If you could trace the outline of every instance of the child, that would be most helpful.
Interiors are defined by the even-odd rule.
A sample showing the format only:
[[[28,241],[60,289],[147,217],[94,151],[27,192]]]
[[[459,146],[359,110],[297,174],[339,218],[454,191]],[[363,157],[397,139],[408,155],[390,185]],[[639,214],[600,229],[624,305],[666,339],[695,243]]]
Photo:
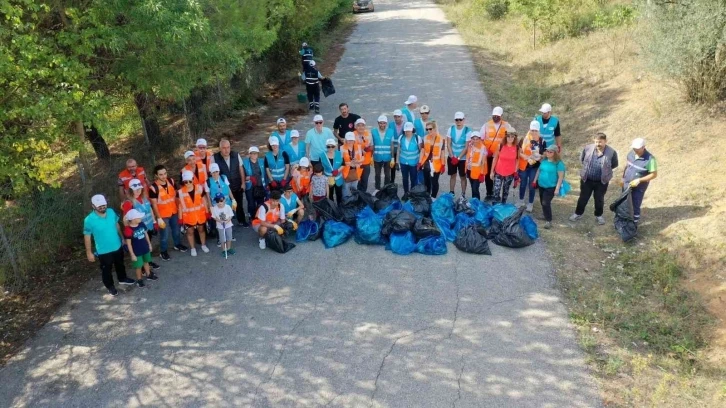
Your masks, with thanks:
[[[220,192],[214,196],[214,200],[215,204],[212,208],[212,218],[216,221],[216,225],[218,232],[219,239],[222,244],[222,251],[221,256],[224,257],[235,254],[235,251],[231,247],[233,237],[232,232],[232,218],[234,213],[231,207],[227,204],[225,195]]]
[[[145,286],[143,279],[144,276],[151,280],[157,280],[158,278],[150,269],[151,254],[152,246],[145,226],[142,222],[145,214],[135,209],[131,209],[127,213],[125,217],[129,224],[123,229],[127,247],[129,251],[132,262],[132,267],[136,269],[136,285],[141,288]],[[143,267],[145,274],[141,275]]]
[[[328,179],[323,173],[323,167],[321,163],[316,163],[313,168],[313,172],[314,174],[311,179],[311,183],[310,194],[314,203],[327,198],[328,192]]]

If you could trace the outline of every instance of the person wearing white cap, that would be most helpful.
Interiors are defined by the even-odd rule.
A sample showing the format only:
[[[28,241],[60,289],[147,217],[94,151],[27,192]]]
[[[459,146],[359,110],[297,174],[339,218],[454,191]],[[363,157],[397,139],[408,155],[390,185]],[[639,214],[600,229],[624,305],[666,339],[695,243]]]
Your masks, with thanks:
[[[206,188],[207,184],[208,174],[208,170],[206,166],[198,159],[193,151],[186,151],[184,154],[186,165],[181,169],[180,176],[186,171],[188,171],[192,173],[194,177],[193,180],[195,185],[201,185]]]
[[[218,166],[220,170],[220,174],[226,177],[229,183],[230,190],[234,201],[238,203],[237,207],[234,211],[238,224],[245,228],[250,227],[246,219],[244,206],[242,205],[245,193],[245,171],[243,165],[244,162],[241,155],[237,151],[232,151],[230,141],[224,137],[219,143],[219,152],[214,155],[214,161]]]
[[[124,236],[132,263],[132,268],[136,269],[136,285],[141,288],[145,287],[144,278],[151,280],[157,280],[158,278],[151,270],[151,257],[152,246],[148,232],[142,220],[146,214],[135,209],[131,209],[125,216],[125,220],[127,224],[124,229]]]
[[[247,200],[248,214],[251,220],[256,212],[258,207],[263,203],[267,196],[265,186],[267,185],[265,163],[264,158],[259,158],[260,149],[256,146],[251,146],[248,151],[248,156],[243,161],[243,165],[245,177],[245,195]]]
[[[494,179],[494,196],[492,202],[493,204],[506,203],[509,195],[509,190],[512,184],[518,178],[519,150],[518,135],[514,132],[507,132],[507,133],[493,159],[490,171],[490,178]]]
[[[334,195],[337,203],[341,205],[343,197],[343,186],[344,182],[343,175],[343,168],[344,166],[342,153],[338,148],[337,141],[333,138],[331,138],[326,141],[326,154],[321,157],[321,163],[323,167],[323,172],[329,181],[329,197],[332,201]]]
[[[314,60],[310,60],[302,75],[302,79],[306,85],[307,97],[309,106],[309,110],[314,110],[316,114],[319,113],[320,89],[320,80],[325,78],[316,68],[316,64]]]
[[[148,184],[144,168],[137,165],[137,161],[130,157],[126,162],[126,168],[120,172],[118,178],[118,183],[119,195],[121,202],[127,198],[126,194],[129,188],[128,184],[133,179],[139,179],[144,186],[146,192],[148,188]]]
[[[338,144],[342,146],[345,142],[344,135],[348,132],[354,131],[355,127],[355,122],[361,117],[358,115],[350,112],[348,104],[344,102],[339,105],[339,110],[341,114],[335,118],[333,126],[333,131],[338,141]]]
[[[206,140],[202,138],[199,138],[196,143],[196,148],[194,153],[197,158],[205,167],[208,171],[211,165],[214,161],[211,151],[208,150],[208,145]]]
[[[122,213],[124,217],[131,209],[135,209],[144,214],[143,222],[149,234],[155,236],[160,228],[152,210],[152,204],[148,197],[144,192],[144,186],[140,180],[136,179],[132,179],[129,183],[129,188],[127,194],[127,199],[122,204]],[[150,262],[152,268],[157,269],[161,267],[154,262]]]
[[[439,188],[439,177],[444,171],[446,156],[446,144],[445,140],[438,132],[438,128],[436,122],[432,120],[425,123],[425,129],[426,133],[423,139],[423,147],[420,159],[421,170],[423,173],[423,180],[427,190],[432,198],[436,198]]]
[[[417,106],[418,98],[414,95],[410,95],[405,102],[404,106],[401,110],[406,122],[414,123],[416,118],[414,113]]]
[[[624,188],[630,188],[633,205],[634,220],[637,224],[640,220],[641,210],[641,205],[646,191],[650,182],[657,177],[657,165],[655,157],[645,147],[646,143],[644,138],[635,138],[631,145],[631,150],[627,156],[627,165],[624,170],[623,177],[621,182]]]
[[[298,165],[301,158],[305,157],[306,153],[306,147],[304,142],[300,142],[300,136],[298,130],[292,130],[290,134],[291,141],[283,147],[283,151],[287,154],[291,168],[294,168]]]
[[[283,118],[278,118],[276,122],[277,128],[276,130],[272,132],[269,139],[276,138],[278,141],[281,148],[282,149],[291,142],[291,130],[287,130],[287,121]]]
[[[503,140],[507,132],[513,132],[514,130],[509,123],[502,119],[503,113],[503,109],[497,105],[492,112],[492,119],[485,123],[480,130],[484,143],[488,150],[487,163],[489,170],[493,168],[492,163],[495,153],[499,150],[500,144]],[[488,174],[485,178],[486,194],[485,200],[489,201],[493,199],[493,180]]]
[[[430,116],[430,107],[427,105],[423,105],[419,108],[419,112],[421,117],[417,118],[413,121],[415,129],[417,135],[423,138],[427,133],[425,129],[428,122],[431,121]]]
[[[299,166],[293,171],[292,178],[290,184],[292,185],[294,193],[299,197],[307,197],[310,193],[310,185],[312,174],[312,170],[310,160],[306,157],[302,157],[299,162]]]
[[[471,185],[472,193],[472,198],[480,199],[480,193],[479,189],[480,185],[483,181],[488,169],[486,160],[487,154],[487,150],[481,140],[481,134],[477,131],[472,131],[470,137],[470,142],[467,147],[466,168],[466,173]]]
[[[580,173],[580,193],[575,212],[569,219],[574,222],[579,220],[582,216],[588,203],[590,196],[594,195],[595,207],[594,214],[599,225],[605,225],[605,220],[603,215],[604,209],[604,198],[608,188],[609,183],[613,176],[613,172],[619,165],[617,152],[607,145],[607,138],[604,133],[599,132],[594,136],[593,143],[585,146],[581,154],[580,159],[582,166]]]
[[[209,197],[216,197],[219,192],[225,197],[225,203],[235,210],[237,206],[237,202],[232,195],[229,180],[225,175],[221,174],[219,165],[217,163],[213,163],[210,170],[211,176],[208,181],[209,193]]]
[[[448,174],[450,177],[450,193],[454,195],[455,191],[457,172],[460,179],[462,197],[465,196],[467,187],[466,168],[467,144],[470,141],[471,129],[465,125],[465,116],[463,112],[456,112],[454,117],[455,123],[447,130],[446,141],[448,148],[448,156],[447,160]]]
[[[326,141],[331,138],[335,140],[335,137],[331,129],[323,126],[324,121],[322,115],[316,115],[313,119],[314,127],[306,133],[305,142],[307,151],[306,155],[311,161],[313,165],[316,163],[321,161],[321,156],[326,153]]]
[[[406,122],[404,125],[404,135],[400,137],[398,141],[399,147],[397,154],[397,161],[400,165],[403,184],[404,193],[408,193],[410,189],[418,184],[418,173],[421,169],[419,161],[423,144],[419,136],[414,134],[414,126],[412,122]]]
[[[197,256],[194,232],[197,231],[200,238],[201,248],[203,252],[208,253],[209,249],[206,245],[206,222],[211,216],[211,205],[206,185],[194,184],[194,175],[189,171],[182,172],[182,187],[178,192],[178,194],[182,217],[181,218],[186,230],[186,235],[190,250],[191,256]]]
[[[403,127],[405,122],[403,114],[401,110],[398,109],[393,111],[393,123],[389,122],[388,127],[394,129],[394,135],[392,141],[391,147],[392,157],[392,163],[391,178],[391,183],[395,182],[395,178],[396,170],[400,167],[398,162],[395,161],[397,156],[398,148],[398,141],[400,137],[404,135]]]
[[[557,146],[547,146],[545,153],[546,159],[541,162],[531,186],[539,189],[540,202],[545,220],[544,228],[548,229],[552,228],[552,221],[553,217],[551,204],[554,197],[560,196],[560,190],[563,184],[566,167],[559,154]]]
[[[118,292],[113,281],[112,268],[115,268],[119,284],[126,285],[133,285],[136,281],[127,277],[125,268],[122,233],[119,223],[119,217],[112,209],[108,208],[107,201],[103,195],[98,194],[90,198],[93,210],[84,220],[83,231],[86,255],[89,262],[94,262],[98,259],[101,271],[102,282],[112,296],[116,296]],[[95,253],[93,248],[95,244]]]
[[[307,42],[303,42],[299,53],[301,57],[302,69],[304,72],[308,68],[309,62],[313,60],[314,54],[313,49],[309,46]]]
[[[374,148],[373,157],[375,172],[375,191],[381,190],[381,173],[384,173],[384,184],[392,183],[391,176],[392,167],[390,163],[394,163],[392,156],[392,143],[395,135],[395,131],[388,123],[388,118],[384,115],[380,115],[377,120],[379,126],[371,131],[371,136]]]
[[[367,192],[373,154],[374,148],[371,134],[368,130],[364,118],[358,118],[355,123],[355,129],[354,133],[356,142],[359,145],[363,152],[363,161],[361,165],[362,172],[359,179],[357,187],[359,191]]]
[[[548,103],[544,103],[539,110],[542,115],[538,115],[533,119],[540,123],[540,133],[542,138],[544,139],[548,146],[552,146],[556,145],[561,153],[561,138],[560,123],[558,117],[552,115],[552,106]]]
[[[540,165],[541,161],[545,155],[546,143],[540,136],[540,124],[536,121],[532,121],[529,127],[529,131],[520,144],[518,172],[520,180],[519,193],[519,200],[516,206],[520,207],[525,205],[525,193],[529,187],[528,200],[526,204],[526,209],[529,213],[533,211],[533,204],[535,197],[536,189],[531,187],[532,182]]]
[[[362,167],[364,156],[364,152],[360,143],[357,142],[356,135],[352,132],[348,132],[345,137],[346,142],[340,149],[342,152],[344,165],[342,170],[344,182],[343,193],[344,199],[352,195],[351,190],[356,190],[361,176],[363,172]]]
[[[279,141],[275,138],[271,138],[267,141],[272,150],[265,154],[266,172],[267,178],[269,181],[269,185],[271,189],[279,189],[285,187],[288,181],[288,177],[290,173],[290,161],[287,153],[281,151],[280,148]]]

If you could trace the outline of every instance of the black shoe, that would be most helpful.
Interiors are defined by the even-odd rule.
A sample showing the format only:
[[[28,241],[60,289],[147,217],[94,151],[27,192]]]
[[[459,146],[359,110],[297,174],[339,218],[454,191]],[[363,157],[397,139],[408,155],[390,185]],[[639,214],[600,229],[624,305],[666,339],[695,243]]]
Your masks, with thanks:
[[[189,248],[184,245],[181,244],[177,246],[174,246],[174,250],[176,250],[182,252],[187,252],[188,249]]]
[[[119,284],[124,285],[134,285],[136,281],[132,279],[128,278],[127,278],[123,280],[119,280]]]
[[[244,228],[249,228],[250,226],[250,224],[246,222],[241,222],[243,223],[238,224]]]
[[[218,246],[216,247],[221,247],[221,243],[218,239],[216,245]]]
[[[118,292],[116,288],[114,287],[109,289],[108,290],[109,294],[114,297],[118,295]]]
[[[486,195],[485,197],[485,201],[493,201],[493,196],[491,195]]]
[[[144,283],[143,279],[139,279],[141,280],[137,280],[136,283],[137,287],[141,288],[145,287],[145,283]]]
[[[147,280],[148,279],[153,281],[158,280],[158,276],[156,275],[152,272],[147,276]]]
[[[165,261],[170,261],[171,258],[170,257],[167,251],[163,251],[165,252],[161,252],[160,255],[161,259]]]
[[[157,264],[153,262],[149,262],[150,267],[155,270],[160,268],[160,265]]]
[[[320,109],[316,107],[315,109],[315,113],[318,114],[320,113]]]

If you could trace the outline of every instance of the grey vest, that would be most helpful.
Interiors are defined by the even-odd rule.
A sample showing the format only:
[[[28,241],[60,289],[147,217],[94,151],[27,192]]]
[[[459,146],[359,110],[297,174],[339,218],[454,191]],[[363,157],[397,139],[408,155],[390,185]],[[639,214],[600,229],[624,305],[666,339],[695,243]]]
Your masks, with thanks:
[[[606,185],[611,180],[613,175],[612,166],[612,160],[616,151],[609,146],[606,146],[603,152],[604,156],[601,169],[601,182]],[[580,172],[581,180],[586,181],[587,179],[587,169],[591,160],[597,160],[596,151],[597,149],[594,143],[584,147],[584,156],[583,165]]]

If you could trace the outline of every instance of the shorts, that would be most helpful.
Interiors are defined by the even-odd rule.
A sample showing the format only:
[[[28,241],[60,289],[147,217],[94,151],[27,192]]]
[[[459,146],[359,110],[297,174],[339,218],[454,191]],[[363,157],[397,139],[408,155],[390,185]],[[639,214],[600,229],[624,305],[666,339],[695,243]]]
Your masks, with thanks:
[[[455,175],[458,170],[458,174],[460,177],[464,177],[466,173],[466,160],[459,160],[456,166],[453,165],[451,161],[451,157],[448,157],[447,160],[448,175]]]
[[[136,269],[142,268],[145,263],[148,263],[152,261],[152,259],[151,252],[149,252],[143,255],[137,255],[137,259],[136,261],[132,261],[131,266]]]
[[[260,227],[261,227],[261,224],[257,224],[253,223],[252,226],[253,231],[258,232]]]
[[[226,239],[226,242],[231,242],[233,238],[232,226],[227,228],[217,228],[218,232],[218,236],[220,241],[221,242]]]
[[[203,223],[194,225],[186,224],[187,223],[183,224],[190,229],[192,229],[199,226],[204,227],[206,227],[206,223]]]

